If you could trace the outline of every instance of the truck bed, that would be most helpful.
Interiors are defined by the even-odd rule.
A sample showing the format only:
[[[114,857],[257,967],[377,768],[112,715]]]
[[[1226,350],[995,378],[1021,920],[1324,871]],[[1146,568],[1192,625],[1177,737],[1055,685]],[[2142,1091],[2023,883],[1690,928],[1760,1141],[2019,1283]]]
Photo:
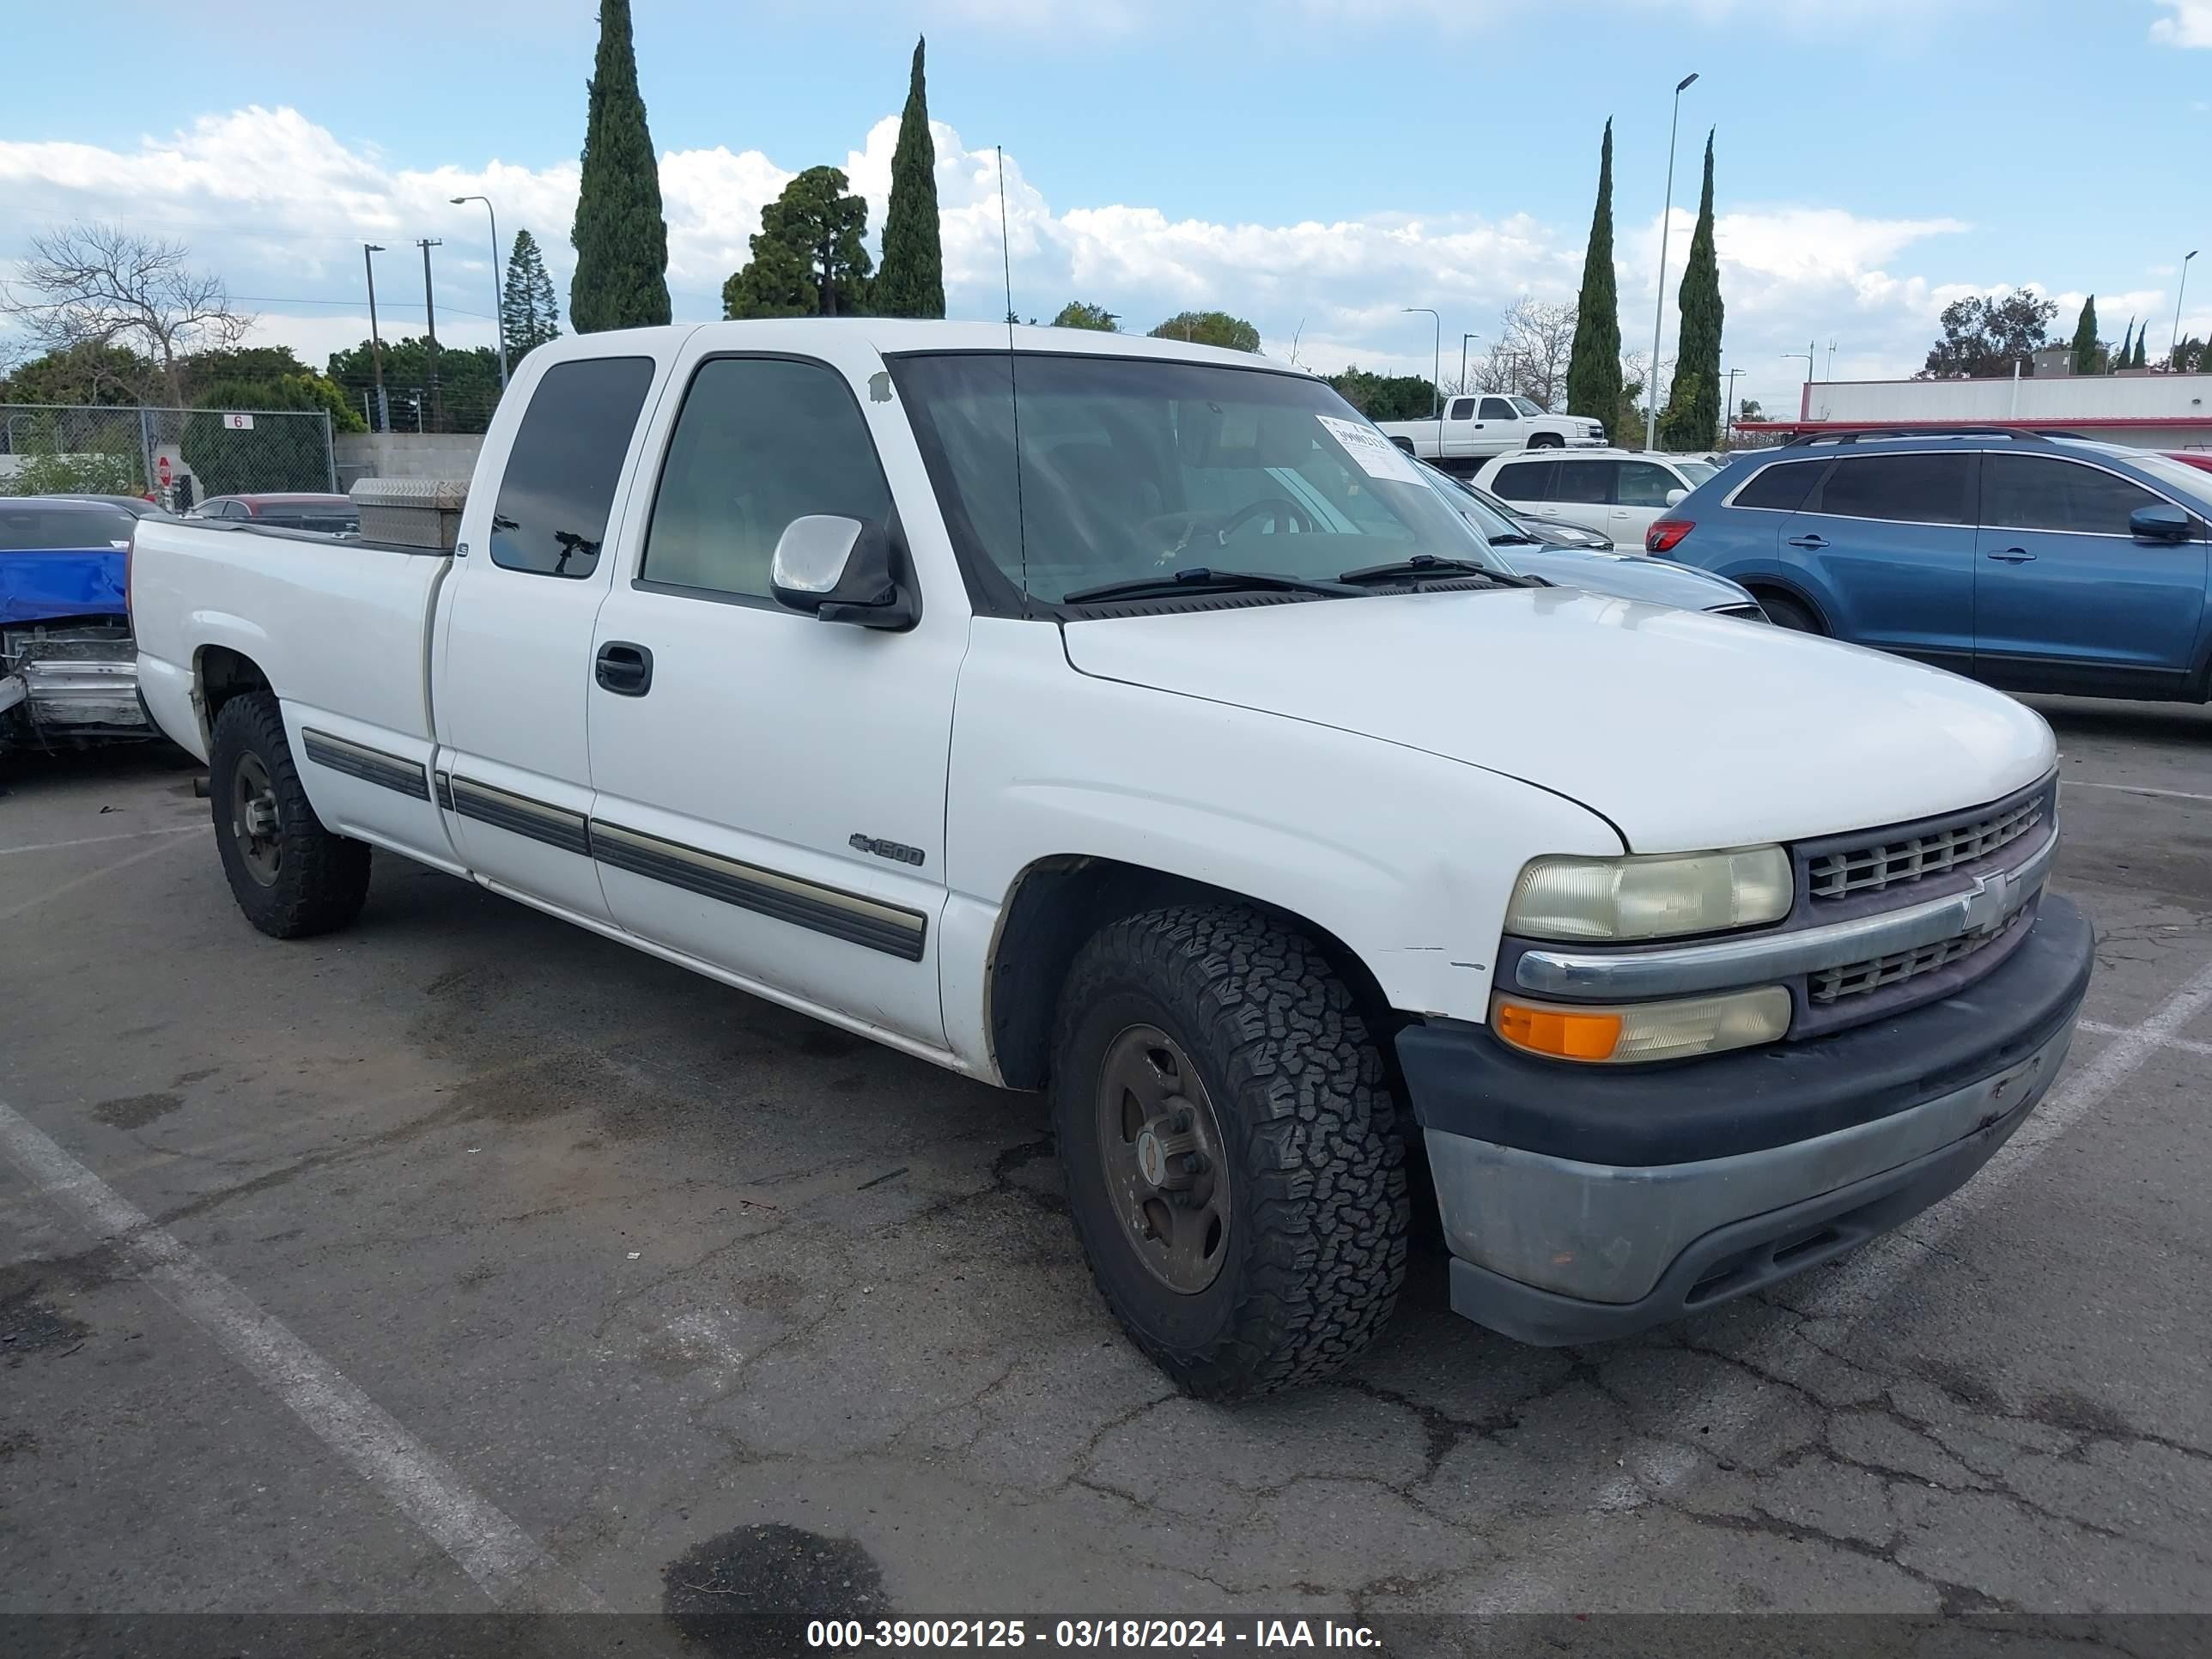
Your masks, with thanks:
[[[235,650],[259,665],[285,702],[304,710],[328,711],[427,742],[431,736],[427,647],[435,594],[451,561],[442,550],[246,524],[149,519],[140,525],[132,555],[130,597],[137,639],[140,685],[155,720],[172,738],[204,756],[205,730],[191,695],[196,656],[211,648]]]

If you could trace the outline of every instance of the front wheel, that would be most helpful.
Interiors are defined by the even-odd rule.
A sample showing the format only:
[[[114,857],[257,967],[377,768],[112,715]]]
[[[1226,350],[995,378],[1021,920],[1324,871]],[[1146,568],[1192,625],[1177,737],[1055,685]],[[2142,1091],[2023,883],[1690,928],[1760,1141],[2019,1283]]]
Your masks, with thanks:
[[[1405,1273],[1408,1210],[1404,1151],[1381,1055],[1346,987],[1310,939],[1246,908],[1190,905],[1152,911],[1109,924],[1078,955],[1062,994],[1054,1065],[1054,1118],[1074,1224],[1099,1291],[1133,1340],[1187,1393],[1216,1400],[1262,1395],[1325,1376],[1361,1352],[1390,1315]]]
[[[372,851],[367,844],[329,831],[316,815],[298,776],[276,696],[262,692],[233,697],[222,705],[211,732],[209,790],[222,865],[240,908],[258,929],[276,938],[290,939],[328,932],[350,924],[366,900]]]
[[[1531,435],[1526,446],[1529,450],[1563,447],[1565,443],[1558,434],[1539,433]]]

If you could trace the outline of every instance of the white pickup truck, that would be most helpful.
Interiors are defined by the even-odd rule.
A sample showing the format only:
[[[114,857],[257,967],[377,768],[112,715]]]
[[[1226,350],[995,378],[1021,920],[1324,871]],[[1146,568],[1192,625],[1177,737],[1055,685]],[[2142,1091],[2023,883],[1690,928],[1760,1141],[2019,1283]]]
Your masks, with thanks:
[[[2014,1132],[2060,1067],[2091,968],[2090,928],[2045,882],[2057,846],[2055,744],[2040,718],[1996,692],[1912,663],[1738,622],[1534,584],[1499,567],[1401,453],[1319,380],[1231,351],[1065,331],[859,319],[711,324],[564,338],[531,354],[492,423],[451,552],[222,524],[146,522],[130,575],[143,696],[161,727],[208,762],[222,867],[246,915],[278,938],[345,926],[364,908],[372,848],[398,854],[966,1076],[1050,1094],[1073,1218],[1103,1297],[1146,1351],[1193,1393],[1234,1397],[1316,1377],[1361,1351],[1400,1292],[1413,1200],[1437,1206],[1458,1310],[1525,1340],[1582,1342],[1715,1304],[1828,1259],[1955,1188]]]
[[[1516,395],[1485,394],[1450,396],[1431,418],[1381,422],[1378,427],[1399,448],[1449,471],[1468,474],[1495,456],[1524,449],[1604,447],[1608,440],[1602,422],[1581,416],[1550,415],[1531,398]]]

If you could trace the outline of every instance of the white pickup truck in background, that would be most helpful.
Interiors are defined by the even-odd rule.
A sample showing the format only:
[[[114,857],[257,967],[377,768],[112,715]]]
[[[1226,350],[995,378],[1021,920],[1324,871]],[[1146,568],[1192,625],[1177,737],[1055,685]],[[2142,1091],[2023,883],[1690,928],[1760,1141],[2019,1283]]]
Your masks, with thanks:
[[[1443,402],[1437,417],[1379,422],[1379,428],[1405,452],[1455,472],[1468,473],[1494,456],[1527,448],[1603,447],[1608,440],[1602,422],[1580,416],[1550,415],[1532,399],[1515,394],[1454,395]]]
[[[2057,846],[2055,744],[2041,718],[1999,694],[1911,663],[1723,618],[1534,584],[1504,568],[1405,456],[1319,380],[1232,352],[1120,336],[925,322],[815,319],[677,326],[559,339],[530,354],[491,423],[452,548],[149,519],[130,568],[143,696],[166,732],[208,762],[222,865],[244,914],[280,939],[371,920],[370,849],[382,848],[969,1077],[1049,1093],[1073,1220],[1103,1297],[1139,1345],[1187,1390],[1234,1397],[1318,1377],[1358,1354],[1391,1312],[1406,1267],[1411,1202],[1437,1206],[1456,1310],[1526,1340],[1573,1343],[1626,1331],[1767,1286],[1901,1221],[1966,1180],[2026,1118],[2062,1062],[2091,969],[2089,927],[2044,884]]]

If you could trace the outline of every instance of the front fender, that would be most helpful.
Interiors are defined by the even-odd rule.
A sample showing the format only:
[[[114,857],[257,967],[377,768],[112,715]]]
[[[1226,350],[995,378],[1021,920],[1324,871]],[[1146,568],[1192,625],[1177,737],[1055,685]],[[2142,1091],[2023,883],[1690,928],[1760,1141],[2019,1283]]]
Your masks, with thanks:
[[[1609,824],[1585,807],[1532,785],[1433,754],[1335,728],[1073,672],[1050,627],[979,618],[962,676],[952,747],[946,836],[947,878],[955,904],[997,914],[1026,869],[1052,858],[1103,858],[1238,893],[1311,921],[1355,953],[1394,1009],[1467,1020],[1484,1018],[1504,905],[1521,866],[1540,853],[1618,854],[1626,849]],[[946,984],[981,983],[982,963],[945,963]],[[948,1026],[960,1017],[947,993]]]

